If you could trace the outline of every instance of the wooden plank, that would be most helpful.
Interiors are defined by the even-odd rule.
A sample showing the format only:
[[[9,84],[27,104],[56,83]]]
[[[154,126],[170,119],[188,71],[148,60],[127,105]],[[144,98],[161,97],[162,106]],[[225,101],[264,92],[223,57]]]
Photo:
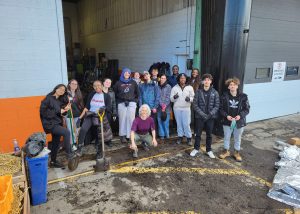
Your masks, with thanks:
[[[16,184],[22,182],[26,182],[27,185],[26,173],[25,169],[24,154],[22,151],[21,156],[21,171],[18,172],[13,175],[13,184]]]

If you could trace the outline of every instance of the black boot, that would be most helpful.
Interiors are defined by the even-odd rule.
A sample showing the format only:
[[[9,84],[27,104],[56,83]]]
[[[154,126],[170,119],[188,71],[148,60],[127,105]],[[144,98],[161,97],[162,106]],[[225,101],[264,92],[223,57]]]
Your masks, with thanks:
[[[79,157],[83,156],[82,155],[82,152],[83,144],[78,144],[77,151],[76,149],[75,154]]]
[[[65,166],[63,164],[57,161],[51,161],[49,166],[51,167],[49,168],[62,168]]]
[[[190,146],[194,145],[192,143],[192,139],[191,138],[187,138],[187,144]]]

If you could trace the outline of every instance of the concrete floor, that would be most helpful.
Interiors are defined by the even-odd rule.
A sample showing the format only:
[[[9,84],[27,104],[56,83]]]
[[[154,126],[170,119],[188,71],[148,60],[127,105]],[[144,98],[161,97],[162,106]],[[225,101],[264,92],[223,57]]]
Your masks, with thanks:
[[[94,174],[93,169],[94,161],[85,160],[81,162],[77,170],[70,172],[66,169],[49,169],[48,202],[38,206],[31,207],[32,214],[48,213],[170,213],[178,212],[201,213],[293,213],[293,208],[289,206],[270,199],[266,195],[276,173],[273,162],[277,161],[278,152],[272,148],[276,140],[285,141],[291,137],[300,137],[300,114],[287,116],[248,124],[243,137],[242,147],[243,163],[236,163],[233,158],[229,158],[224,161],[219,159],[211,160],[203,153],[192,159],[188,154],[192,147],[185,145],[175,145],[172,141],[160,144],[158,148],[151,149],[149,152],[141,151],[139,159],[135,161],[131,158],[125,145],[116,144],[108,153],[111,158],[111,171]],[[222,141],[214,137],[213,150],[217,155],[222,148]],[[91,145],[87,154],[94,152]]]

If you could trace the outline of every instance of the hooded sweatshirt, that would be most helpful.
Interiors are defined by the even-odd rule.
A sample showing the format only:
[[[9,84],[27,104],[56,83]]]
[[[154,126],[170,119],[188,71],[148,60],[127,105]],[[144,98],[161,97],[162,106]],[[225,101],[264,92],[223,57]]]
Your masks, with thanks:
[[[124,77],[125,72],[127,72],[131,73],[130,69],[126,68],[123,68],[122,73],[120,77],[120,80],[115,84],[113,88],[114,90],[117,102],[117,104],[122,103],[126,101],[131,102],[138,102],[139,92],[138,86],[136,82],[131,78],[130,78],[126,80]]]

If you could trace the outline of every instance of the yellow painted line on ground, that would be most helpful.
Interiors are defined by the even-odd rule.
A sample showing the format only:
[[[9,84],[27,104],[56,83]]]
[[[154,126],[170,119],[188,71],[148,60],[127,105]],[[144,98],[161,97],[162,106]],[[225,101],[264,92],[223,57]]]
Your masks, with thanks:
[[[81,173],[69,176],[68,176],[61,178],[56,179],[48,181],[48,184],[51,184],[59,182],[70,179],[77,178],[77,177],[89,175],[94,173],[94,170],[91,170]]]
[[[250,171],[244,170],[248,172],[248,175],[247,176],[253,179],[266,186],[270,188],[271,188],[272,184],[272,183],[269,182],[264,179],[254,175],[249,172]],[[229,161],[222,159],[220,159],[220,161],[236,169],[241,169],[241,168],[234,164],[229,162]]]
[[[113,169],[127,165],[132,164],[133,164],[149,160],[161,157],[167,156],[172,154],[174,153],[163,153],[161,154],[160,154],[153,156],[143,158],[135,160],[129,161],[124,162],[119,164],[113,165],[111,168]],[[178,151],[176,151],[180,153],[181,152],[189,150],[193,148],[194,147],[188,147],[190,148],[186,148]]]
[[[294,214],[294,211],[291,209],[287,209],[289,208],[285,209],[279,209],[277,210],[285,214]]]
[[[131,161],[128,161],[114,165],[111,165],[111,169],[115,169],[122,166],[136,163],[146,161],[152,159],[161,157],[173,154],[174,153],[162,153],[157,155],[148,157],[135,160]],[[89,175],[94,173],[94,170],[91,170],[87,171],[73,175],[64,177],[62,178],[55,179],[48,181],[48,184],[52,184],[63,181],[70,179],[71,179],[83,176]],[[194,147],[190,147],[178,151],[178,152],[182,152],[190,149]]]
[[[173,213],[182,214],[200,214],[200,212],[188,211],[178,211],[174,212],[166,211],[159,211],[155,212],[137,212],[133,214],[175,214]],[[112,214],[129,214],[127,213],[109,213]]]
[[[131,166],[127,167],[123,167],[119,169],[111,169],[110,172],[113,173],[133,173],[137,174],[150,173],[178,173],[182,172],[187,173],[195,173],[203,175],[209,174],[228,175],[250,175],[248,174],[250,173],[245,170],[239,169],[218,169],[204,168],[200,168],[174,167],[159,167],[155,168],[149,167],[136,167]]]
[[[162,153],[164,154],[159,154],[157,155],[144,158],[138,159],[136,160],[123,162],[119,164],[117,164],[111,167],[114,168],[115,168],[130,164],[133,164],[149,160],[156,158],[166,156],[171,154],[169,153]]]

